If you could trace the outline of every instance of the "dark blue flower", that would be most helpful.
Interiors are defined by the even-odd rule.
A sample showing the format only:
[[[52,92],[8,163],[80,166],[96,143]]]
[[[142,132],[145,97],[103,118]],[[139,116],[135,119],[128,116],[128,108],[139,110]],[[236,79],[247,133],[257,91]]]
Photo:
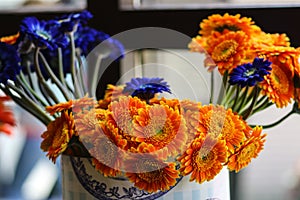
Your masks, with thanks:
[[[76,25],[82,24],[86,24],[88,20],[92,18],[93,16],[89,11],[85,10],[84,11],[77,13],[73,13],[66,15],[64,15],[58,18],[57,20],[61,23],[60,26],[60,30],[63,32],[69,32],[73,31],[76,27]]]
[[[8,80],[12,80],[14,81],[16,77],[16,75],[18,75],[21,69],[20,64],[20,58],[15,47],[11,45],[1,42],[0,43],[0,83],[6,84]]]
[[[67,39],[63,33],[59,31],[58,27],[53,25],[56,22],[52,20],[48,22],[46,21],[40,21],[35,17],[25,17],[21,23],[20,30],[21,35],[22,33],[22,37],[26,37],[31,41],[37,46],[43,48],[47,48],[51,50],[55,49],[58,47],[63,47],[67,45]]]
[[[107,34],[101,31],[96,30],[92,28],[85,26],[79,26],[77,31],[75,33],[75,43],[76,47],[80,48],[82,52],[83,55],[86,55],[91,51],[98,45],[102,42],[103,51],[105,51],[106,52],[100,52],[98,53],[107,54],[108,52],[108,56],[112,59],[117,59],[122,57],[125,51],[123,45],[117,40],[112,38]],[[101,51],[101,49],[97,49],[99,50]]]
[[[253,62],[254,63],[248,63],[238,66],[232,70],[232,71],[229,76],[230,76],[229,82],[232,86],[237,84],[241,86],[242,88],[246,86],[253,86],[260,82],[264,80],[264,76],[270,74],[269,70],[273,69],[270,67],[271,63],[271,62],[262,58],[255,58]]]
[[[171,93],[169,86],[166,81],[165,83],[162,78],[132,78],[130,82],[127,82],[125,87],[123,91],[123,93],[129,94],[132,96],[136,96],[142,99],[147,101],[154,97],[155,94],[165,92]]]

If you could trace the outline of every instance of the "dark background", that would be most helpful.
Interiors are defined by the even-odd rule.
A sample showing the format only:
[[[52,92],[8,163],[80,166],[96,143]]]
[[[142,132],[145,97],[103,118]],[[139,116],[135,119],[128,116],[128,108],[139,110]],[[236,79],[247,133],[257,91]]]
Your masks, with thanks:
[[[264,31],[270,33],[286,33],[289,38],[290,38],[291,46],[296,47],[300,46],[300,30],[298,21],[300,18],[300,8],[251,8],[243,9],[239,8],[235,9],[210,9],[188,10],[176,10],[136,11],[120,11],[118,7],[118,1],[116,0],[101,1],[97,0],[88,0],[88,9],[94,16],[89,22],[89,26],[105,32],[112,35],[134,28],[143,27],[160,27],[172,29],[193,37],[198,34],[199,24],[202,20],[213,14],[223,14],[227,12],[232,15],[236,14],[240,14],[245,17],[249,17]],[[60,12],[46,12],[40,13],[37,12],[33,13],[10,13],[0,14],[0,37],[17,33],[21,21],[24,17],[33,15],[41,19],[50,19],[58,15]],[[119,72],[118,63],[113,63],[107,70],[105,73],[104,78],[98,88],[98,97],[102,96],[106,84],[118,82]],[[234,188],[238,182],[238,176],[232,173],[231,190],[232,200],[237,200]],[[25,150],[29,151],[41,151],[34,144],[29,142],[29,146],[35,148],[32,150],[28,150],[28,144]],[[58,188],[56,192],[60,192]]]

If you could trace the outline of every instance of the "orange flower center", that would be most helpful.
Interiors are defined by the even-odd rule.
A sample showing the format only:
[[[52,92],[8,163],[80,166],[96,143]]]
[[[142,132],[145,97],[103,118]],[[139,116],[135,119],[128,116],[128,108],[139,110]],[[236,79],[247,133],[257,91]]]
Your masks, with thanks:
[[[197,156],[195,158],[195,164],[196,164],[198,168],[202,168],[201,167],[209,165],[214,158],[215,156],[212,150],[212,146],[211,148],[206,147],[202,147],[196,154]]]
[[[244,148],[241,152],[239,157],[238,158],[238,162],[241,162],[241,164],[244,160],[244,162],[250,159],[251,158],[255,157],[256,148],[257,150],[258,146],[254,143],[253,143],[249,145]]]
[[[273,65],[272,67],[271,80],[272,85],[276,91],[277,91],[282,94],[284,94],[288,93],[289,89],[289,79],[286,74],[285,74],[283,70],[280,69],[277,65]]]
[[[238,43],[234,40],[227,40],[219,44],[215,47],[213,52],[212,53],[212,59],[217,62],[222,61],[227,61],[230,57],[231,59],[232,55],[236,54],[237,46],[238,48]]]

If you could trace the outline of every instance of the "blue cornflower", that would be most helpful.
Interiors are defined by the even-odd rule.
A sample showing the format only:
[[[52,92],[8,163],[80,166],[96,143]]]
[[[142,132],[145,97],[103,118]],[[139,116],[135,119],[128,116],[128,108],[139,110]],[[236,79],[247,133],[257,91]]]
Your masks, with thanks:
[[[136,96],[142,99],[147,101],[154,97],[155,94],[158,93],[166,92],[171,93],[171,91],[167,82],[164,82],[162,78],[132,78],[130,82],[127,82],[123,92],[124,93],[130,94],[132,96]]]
[[[58,47],[62,47],[66,46],[68,42],[67,39],[63,33],[59,31],[58,27],[52,25],[56,23],[52,20],[48,22],[46,21],[40,21],[35,17],[26,17],[21,23],[20,29],[20,33],[21,33],[23,38],[25,36],[37,46],[43,48],[47,48],[51,50],[53,50],[57,48]]]
[[[20,58],[15,47],[11,45],[1,42],[0,43],[0,83],[6,84],[8,80],[12,80],[14,81],[16,77],[16,75],[18,75],[21,69],[20,62]]]
[[[58,18],[57,20],[61,23],[60,26],[60,30],[63,32],[70,32],[74,30],[75,27],[76,29],[76,25],[82,24],[86,24],[88,20],[92,18],[93,16],[89,11],[85,10],[84,11],[77,13],[73,13],[66,15],[64,15]]]
[[[264,76],[270,74],[269,70],[273,69],[270,67],[271,63],[271,62],[262,58],[255,58],[253,62],[254,63],[248,63],[241,65],[240,65],[233,69],[229,76],[230,76],[229,83],[232,85],[239,84],[242,88],[246,86],[252,86],[257,85],[255,84],[264,80]]]

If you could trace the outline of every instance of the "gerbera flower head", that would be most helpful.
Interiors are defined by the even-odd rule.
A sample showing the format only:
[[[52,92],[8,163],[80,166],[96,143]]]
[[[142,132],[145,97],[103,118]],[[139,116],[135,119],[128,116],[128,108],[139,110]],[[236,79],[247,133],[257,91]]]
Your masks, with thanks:
[[[94,159],[93,158],[92,162],[96,169],[97,170],[107,177],[111,176],[115,176],[120,173],[120,170],[123,164],[124,157],[121,150],[110,139],[104,135],[100,135],[92,142],[91,146],[93,147],[89,150]]]
[[[169,190],[171,187],[175,185],[179,176],[179,172],[176,168],[176,164],[172,162],[168,163],[164,162],[152,155],[146,154],[137,153],[137,154],[126,161],[126,168],[132,170],[126,173],[126,175],[130,181],[134,183],[134,186],[140,189],[144,190],[148,192],[157,192],[158,190],[163,191]]]
[[[207,50],[207,52],[218,68],[219,72],[223,75],[225,71],[227,71],[231,72],[231,70],[242,63],[248,51],[248,49],[252,46],[249,44],[250,40],[249,38],[244,32],[240,31],[236,31],[238,32],[228,32],[225,34],[216,33],[215,36],[210,38],[209,43],[209,47]],[[205,63],[206,65],[207,67],[207,63]]]
[[[223,165],[227,160],[227,148],[224,141],[220,140],[216,140],[212,138],[208,137],[202,137],[200,138],[196,138],[182,156],[178,159],[181,164],[180,170],[183,175],[191,174],[190,181],[195,181],[199,183],[203,183],[204,181],[208,181],[212,179],[220,172],[223,167]]]
[[[165,92],[171,93],[171,91],[168,84],[161,78],[141,78],[137,77],[139,78],[132,78],[130,82],[127,82],[123,92],[130,94],[132,96],[136,96],[141,99],[146,100],[147,102],[154,97],[155,94]]]
[[[67,149],[70,140],[74,133],[74,121],[72,113],[67,113],[69,112],[65,111],[63,112],[62,112],[60,117],[58,117],[53,121],[51,121],[47,126],[47,130],[40,136],[44,139],[43,140],[40,147],[45,152],[47,152],[47,156],[55,163],[58,156]]]
[[[263,148],[265,140],[266,134],[261,134],[263,128],[256,126],[252,131],[251,137],[249,139],[245,140],[243,144],[238,148],[234,154],[230,156],[227,165],[229,170],[234,170],[237,172],[248,165],[250,163],[252,159],[257,157],[260,152]]]
[[[268,59],[272,62],[271,68],[272,66],[272,69],[271,74],[265,76],[264,79],[266,79],[259,84],[259,85],[262,90],[262,94],[267,96],[272,102],[276,104],[277,107],[281,108],[287,106],[291,101],[294,95],[294,85],[293,80],[289,77],[293,77],[293,73],[290,68],[291,68],[289,62],[282,63],[279,59],[279,57],[277,56],[273,56]]]
[[[10,45],[3,42],[0,42],[0,83],[6,84],[8,80],[15,80],[17,75],[20,73],[21,69],[20,62],[20,58],[18,53],[15,47]]]
[[[152,106],[148,106],[147,109],[143,109],[139,110],[138,115],[134,116],[134,134],[136,137],[136,141],[145,143],[154,147],[155,153],[166,159],[169,156],[176,156],[177,154],[182,152],[185,147],[187,139],[185,122],[179,112],[172,109],[166,105],[155,104]]]
[[[233,15],[229,15],[230,14],[226,13],[222,16],[219,14],[215,14],[210,16],[206,19],[204,19],[200,24],[200,28],[202,29],[198,32],[203,36],[208,36],[215,32],[223,33],[225,30],[228,31],[232,31],[234,32],[241,31],[245,32],[249,36],[256,32],[260,32],[260,28],[254,25],[254,20],[253,22],[251,18],[243,17],[242,18],[240,14]]]
[[[264,80],[264,76],[270,74],[271,66],[270,68],[271,62],[262,58],[255,58],[253,62],[254,63],[248,63],[241,65],[240,65],[233,69],[229,76],[230,76],[229,83],[232,85],[240,85],[242,88],[246,86],[253,86],[260,82]]]
[[[92,18],[93,16],[89,11],[85,10],[84,11],[76,13],[72,13],[67,15],[64,15],[58,18],[57,19],[57,20],[60,24],[60,30],[62,30],[64,32],[70,32],[74,31],[75,28],[75,31],[77,27],[76,27],[79,23],[84,24],[86,24],[88,20]]]
[[[199,126],[199,130],[206,135],[208,135],[213,138],[225,141],[229,151],[234,151],[235,147],[240,145],[240,144],[248,130],[245,122],[238,114],[233,112],[232,109],[226,109],[222,106],[216,105],[205,105],[200,108]]]
[[[53,50],[58,48],[59,47],[64,47],[66,46],[68,42],[64,34],[60,31],[59,30],[57,26],[53,26],[54,21],[52,20],[48,22],[47,21],[39,20],[35,17],[25,17],[21,23],[20,29],[20,33],[22,37],[26,37],[31,41],[38,47],[43,48],[47,48],[52,51]]]

